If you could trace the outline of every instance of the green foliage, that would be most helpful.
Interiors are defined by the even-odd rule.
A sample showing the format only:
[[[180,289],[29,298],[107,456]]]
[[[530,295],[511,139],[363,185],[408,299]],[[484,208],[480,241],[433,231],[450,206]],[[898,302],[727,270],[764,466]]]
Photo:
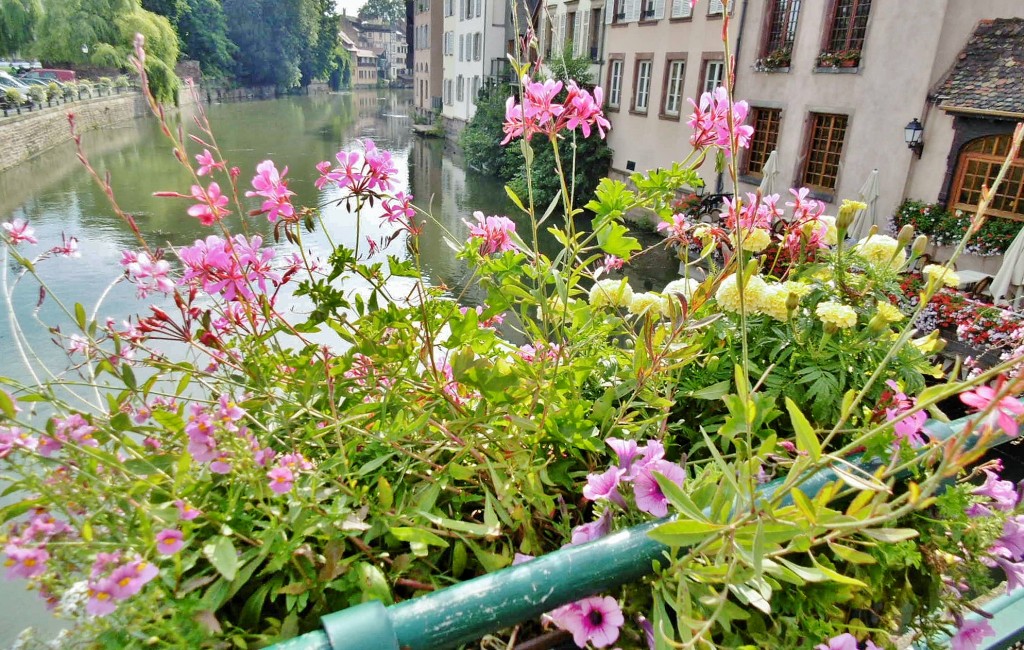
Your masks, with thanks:
[[[405,22],[406,13],[405,4],[402,0],[367,0],[359,10],[358,17],[363,20],[372,20],[381,21],[388,24],[396,24]]]
[[[38,85],[31,85],[28,92],[30,99],[36,104],[42,105],[46,100],[46,88]]]
[[[341,45],[339,26],[341,18],[334,13],[333,0],[313,0],[316,7],[316,31],[309,34],[304,46],[300,65],[303,85],[307,85],[312,82],[328,80],[347,60],[348,54]]]
[[[34,41],[37,28],[43,13],[43,0],[0,0],[0,55],[11,55],[16,54]]]
[[[289,88],[299,85],[302,79],[301,65],[307,41],[319,32],[318,9],[312,0],[223,0],[223,7],[228,24],[228,34],[238,48],[238,53],[235,59],[234,74],[245,84],[258,85],[271,85]]]
[[[941,245],[955,245],[966,233],[973,215],[958,211],[949,211],[941,203],[930,204],[920,201],[908,199],[901,204],[893,217],[893,225],[896,232],[905,225],[913,226],[918,233],[927,235],[932,242]],[[1005,252],[1022,227],[1022,222],[1000,217],[989,217],[968,246],[967,251],[984,255],[999,255]]]
[[[24,103],[25,99],[20,91],[16,88],[7,88],[4,92],[4,97],[7,104],[12,107],[19,106]]]
[[[228,36],[227,20],[220,0],[187,0],[185,10],[181,13],[177,23],[178,34],[182,42],[182,52],[185,57],[199,61],[205,74],[217,77],[227,75],[232,69],[238,49]]]

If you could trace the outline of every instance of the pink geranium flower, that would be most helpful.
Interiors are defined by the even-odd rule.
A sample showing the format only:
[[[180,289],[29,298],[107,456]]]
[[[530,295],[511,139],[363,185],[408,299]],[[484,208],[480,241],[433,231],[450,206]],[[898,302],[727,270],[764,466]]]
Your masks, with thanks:
[[[464,221],[469,226],[471,239],[481,239],[480,254],[487,255],[492,253],[519,250],[509,235],[515,232],[515,223],[503,216],[484,216],[483,212],[477,211],[472,214],[477,221],[476,224]]]
[[[1006,379],[1001,377],[995,387],[987,386],[979,386],[975,390],[965,392],[960,394],[961,401],[978,411],[992,410],[984,420],[985,427],[998,427],[1007,437],[1014,438],[1018,435],[1018,422],[1024,413],[1024,405],[1015,397],[1008,395],[996,399]]]
[[[289,198],[295,194],[287,188],[287,182],[283,178],[287,173],[288,167],[279,173],[272,160],[266,160],[257,165],[257,175],[250,181],[254,190],[245,192],[246,197],[260,196],[266,199],[262,204],[257,214],[265,213],[269,221],[273,223],[280,217],[287,219],[294,217],[294,209]]]
[[[168,529],[160,532],[156,535],[157,551],[163,555],[175,555],[183,546],[183,533],[175,529]]]
[[[23,242],[34,244],[39,243],[34,235],[34,229],[30,227],[25,219],[17,218],[12,221],[2,224],[3,229],[7,232],[12,244],[16,245]]]

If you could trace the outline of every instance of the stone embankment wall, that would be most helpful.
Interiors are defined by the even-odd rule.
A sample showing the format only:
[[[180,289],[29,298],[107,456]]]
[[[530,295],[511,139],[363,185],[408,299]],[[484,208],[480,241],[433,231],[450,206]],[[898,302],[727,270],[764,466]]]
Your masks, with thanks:
[[[72,138],[67,117],[68,112],[74,113],[77,128],[82,132],[98,128],[109,127],[144,115],[148,110],[141,93],[90,99],[4,118],[0,122],[0,171],[8,169]]]

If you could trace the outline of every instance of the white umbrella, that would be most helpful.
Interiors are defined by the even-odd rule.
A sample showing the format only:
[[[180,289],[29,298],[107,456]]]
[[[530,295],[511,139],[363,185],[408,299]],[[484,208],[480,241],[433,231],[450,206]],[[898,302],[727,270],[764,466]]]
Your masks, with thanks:
[[[878,170],[874,168],[859,191],[859,200],[866,204],[867,208],[858,212],[847,231],[847,236],[855,240],[859,240],[867,236],[871,228],[876,222],[876,205],[879,192]]]
[[[762,180],[759,187],[762,197],[771,195],[776,193],[775,186],[775,177],[779,173],[778,169],[777,154],[777,150],[772,150],[769,156],[762,167]]]
[[[1011,286],[1019,286],[1024,284],[1024,228],[1022,228],[1003,256],[1003,263],[991,283],[990,291],[994,301],[998,302],[1007,294]]]

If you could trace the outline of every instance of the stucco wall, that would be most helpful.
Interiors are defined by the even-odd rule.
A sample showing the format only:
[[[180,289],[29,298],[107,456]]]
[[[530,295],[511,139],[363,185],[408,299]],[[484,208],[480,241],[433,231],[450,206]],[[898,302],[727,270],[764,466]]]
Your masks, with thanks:
[[[98,128],[105,128],[146,114],[148,109],[141,94],[134,93],[130,95],[90,99],[62,106],[6,118],[0,121],[0,171],[6,170],[55,146],[71,139],[67,116],[69,112],[74,112],[77,128],[82,132]]]

